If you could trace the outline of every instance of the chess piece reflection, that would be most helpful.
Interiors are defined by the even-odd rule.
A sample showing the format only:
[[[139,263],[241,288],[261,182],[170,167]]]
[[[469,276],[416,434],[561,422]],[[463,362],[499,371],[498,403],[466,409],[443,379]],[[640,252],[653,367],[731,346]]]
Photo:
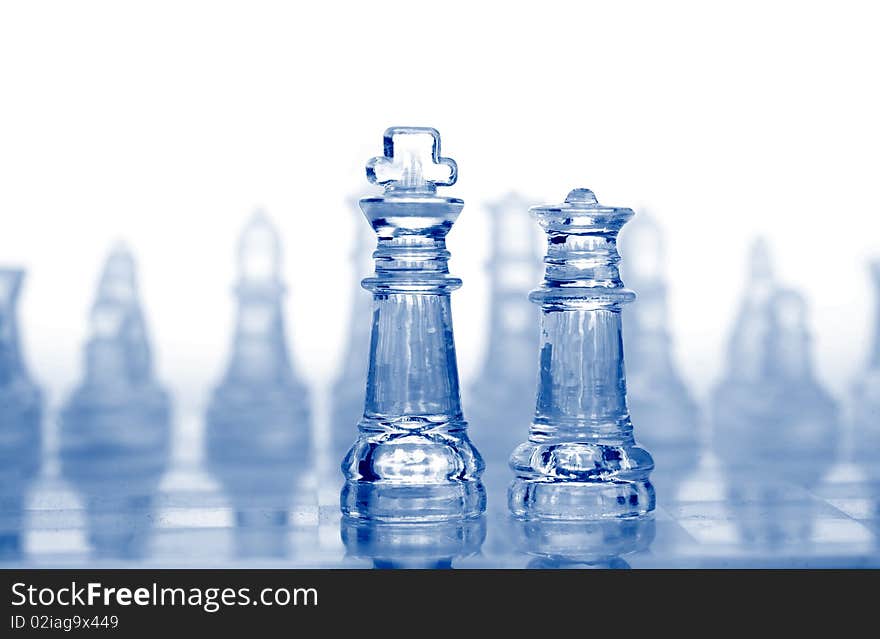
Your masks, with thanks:
[[[243,230],[238,247],[237,319],[231,357],[224,377],[213,393],[206,415],[207,465],[223,486],[236,513],[236,540],[238,555],[279,556],[286,554],[286,536],[289,512],[295,497],[304,497],[304,484],[312,475],[308,397],[307,390],[296,374],[290,360],[285,333],[282,303],[285,287],[281,279],[281,246],[277,231],[263,212],[256,212]]]
[[[681,378],[673,359],[667,302],[667,288],[663,273],[665,259],[662,233],[656,220],[641,213],[622,233],[625,258],[623,270],[627,284],[637,293],[636,301],[622,312],[627,378],[627,402],[632,420],[639,426],[639,439],[650,450],[656,465],[653,480],[658,489],[660,499],[674,494],[682,477],[696,467],[700,447],[699,418],[698,408]]]
[[[875,311],[873,323],[871,343],[867,365],[865,370],[855,385],[854,396],[853,426],[850,445],[858,462],[865,467],[872,478],[880,478],[880,260],[871,265],[872,280],[874,288]]]
[[[360,205],[378,238],[374,276],[365,279],[362,285],[373,293],[373,323],[365,405],[356,441],[341,464],[346,480],[341,497],[342,514],[355,518],[438,520],[479,516],[485,509],[485,491],[480,480],[484,462],[469,440],[460,403],[458,374],[451,318],[450,291],[459,287],[462,281],[449,275],[445,237],[464,205],[460,199],[438,196],[437,186],[452,186],[457,180],[457,167],[451,159],[440,157],[440,135],[435,129],[397,127],[385,131],[384,155],[367,162],[368,180],[385,187],[383,195],[361,199]]]
[[[348,555],[371,560],[375,568],[386,569],[392,568],[403,569],[450,569],[456,559],[478,554],[486,535],[486,516],[425,522],[382,521],[374,519],[343,517],[341,521],[341,535]]]
[[[355,267],[356,281],[353,286],[352,308],[341,372],[332,390],[330,453],[334,468],[338,474],[338,462],[344,458],[352,443],[352,425],[357,423],[363,413],[364,403],[364,389],[366,384],[370,344],[370,319],[372,299],[369,293],[359,285],[360,274],[368,271],[372,265],[371,256],[375,243],[371,229],[363,223],[362,215],[355,201],[352,206],[357,215],[357,235],[351,261]]]
[[[90,315],[90,335],[85,348],[84,379],[74,391],[61,411],[61,463],[63,476],[82,494],[88,519],[89,539],[95,553],[100,557],[137,558],[145,555],[151,531],[153,497],[169,458],[171,410],[169,396],[154,378],[150,345],[138,295],[134,258],[124,246],[117,246],[107,258]]]
[[[654,465],[650,454],[636,444],[627,405],[620,312],[622,305],[633,300],[634,294],[624,287],[618,272],[617,233],[633,214],[632,209],[602,206],[589,189],[574,189],[562,204],[537,206],[532,209],[548,236],[545,279],[540,287],[531,293],[530,299],[542,307],[542,336],[538,398],[528,440],[516,448],[509,463],[516,475],[509,492],[509,508],[516,517],[543,519],[595,520],[645,516],[655,509],[655,493],[649,477]]]
[[[750,258],[750,282],[730,340],[726,375],[713,392],[714,442],[727,479],[729,501],[736,514],[744,540],[751,544],[777,547],[808,539],[814,516],[812,502],[803,491],[816,484],[835,460],[838,429],[837,405],[815,377],[811,360],[810,338],[806,325],[806,304],[798,292],[779,287],[774,281],[766,244],[758,242],[753,246]]]
[[[516,519],[512,521],[517,548],[533,558],[527,567],[542,569],[589,569],[593,568],[624,569],[631,567],[624,557],[648,550],[655,536],[655,521],[653,516],[628,518],[586,521]]]
[[[38,473],[40,464],[41,428],[43,399],[41,391],[29,376],[22,354],[18,327],[17,306],[25,271],[18,269],[0,268],[0,560],[18,558],[22,552],[22,525],[25,492]]]
[[[487,464],[484,480],[491,494],[496,484],[505,492],[509,479],[508,460],[511,453],[520,441],[524,425],[529,423],[534,406],[537,371],[535,356],[539,341],[538,310],[528,299],[528,292],[539,276],[542,263],[538,250],[538,229],[528,213],[528,204],[521,196],[511,193],[499,201],[489,205],[491,244],[488,268],[489,280],[489,311],[488,346],[485,361],[469,394],[469,412],[473,425],[473,435]],[[490,499],[490,508],[495,501],[504,501]]]

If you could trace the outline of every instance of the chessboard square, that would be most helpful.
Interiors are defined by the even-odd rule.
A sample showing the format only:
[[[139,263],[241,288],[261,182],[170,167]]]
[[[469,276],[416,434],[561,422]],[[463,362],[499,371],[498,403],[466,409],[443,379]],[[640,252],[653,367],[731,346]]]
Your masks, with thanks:
[[[78,528],[58,528],[56,529],[35,529],[27,530],[24,540],[24,551],[26,556],[36,561],[46,560],[51,561],[53,557],[64,556],[69,558],[88,554],[88,545],[85,530]]]
[[[174,567],[196,563],[219,564],[228,565],[232,554],[234,529],[228,528],[210,527],[212,528],[171,528],[157,530],[152,541],[152,557],[157,559],[161,558],[162,562]]]
[[[726,487],[724,483],[719,481],[684,481],[681,486],[676,497],[676,501],[681,502],[720,502],[724,500],[726,495]]]
[[[880,504],[876,498],[857,497],[843,498],[831,498],[826,501],[837,509],[856,520],[868,520],[876,518],[880,515]]]
[[[678,522],[697,543],[693,545],[688,545],[681,549],[683,554],[701,554],[707,551],[706,546],[723,546],[727,547],[739,545],[740,539],[740,534],[735,522],[722,519],[691,519]]]
[[[672,518],[679,522],[686,519],[715,520],[720,520],[729,519],[729,507],[724,501],[699,501],[697,502],[681,502],[665,506]]]
[[[206,507],[208,508],[189,507],[191,508],[165,508],[156,517],[155,524],[156,528],[222,528],[235,526],[235,515],[229,508]]]
[[[654,556],[674,556],[683,548],[692,547],[696,545],[696,541],[685,528],[681,523],[670,519],[662,520],[658,519],[655,525],[655,536],[650,546],[649,552]]]
[[[861,554],[869,551],[875,539],[874,535],[871,530],[860,523],[851,519],[829,519],[821,518],[814,521],[811,538],[812,542],[818,544],[827,544],[844,545],[849,547],[849,554]]]

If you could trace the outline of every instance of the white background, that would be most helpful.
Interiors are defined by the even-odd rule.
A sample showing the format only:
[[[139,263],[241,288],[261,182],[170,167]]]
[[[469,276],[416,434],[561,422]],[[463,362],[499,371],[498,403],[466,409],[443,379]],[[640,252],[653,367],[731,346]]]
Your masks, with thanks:
[[[880,254],[878,212],[878,18],[867,3],[712,3],[402,2],[81,2],[0,2],[0,263],[30,269],[21,308],[27,359],[57,403],[79,378],[87,315],[101,261],[114,240],[127,239],[139,258],[141,285],[161,378],[175,389],[179,401],[197,408],[223,369],[232,325],[231,289],[237,233],[254,207],[263,204],[280,227],[286,247],[285,275],[290,287],[288,323],[299,370],[319,391],[338,371],[354,272],[347,259],[356,222],[345,199],[369,192],[362,165],[381,151],[381,131],[394,124],[435,126],[443,135],[443,152],[459,161],[460,181],[449,193],[465,198],[466,208],[450,236],[453,272],[465,278],[465,287],[454,294],[460,365],[466,382],[477,372],[484,346],[487,203],[514,188],[535,200],[560,201],[572,186],[590,186],[603,202],[650,211],[666,229],[672,312],[678,359],[688,381],[703,396],[722,370],[724,344],[744,285],[746,247],[758,232],[770,239],[781,281],[803,290],[810,302],[818,374],[840,396],[864,364],[873,301],[865,261]]]

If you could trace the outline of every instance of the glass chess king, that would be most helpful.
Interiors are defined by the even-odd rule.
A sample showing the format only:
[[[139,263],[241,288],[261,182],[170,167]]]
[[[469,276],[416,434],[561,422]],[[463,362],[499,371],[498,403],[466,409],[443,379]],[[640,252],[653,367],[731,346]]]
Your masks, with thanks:
[[[394,127],[384,133],[384,155],[367,162],[368,181],[385,187],[382,195],[360,199],[360,206],[378,238],[374,275],[363,280],[362,285],[373,294],[373,320],[365,403],[357,439],[341,464],[346,481],[341,496],[341,508],[346,517],[393,521],[400,520],[430,521],[478,516],[485,510],[485,490],[480,480],[484,462],[469,439],[461,408],[458,373],[452,326],[450,292],[461,286],[461,280],[450,275],[445,238],[464,205],[461,199],[438,196],[437,186],[452,186],[458,177],[455,161],[440,156],[440,134],[432,128]]]
[[[509,508],[514,516],[524,518],[611,520],[649,515],[655,506],[655,490],[649,478],[654,463],[649,453],[636,445],[626,401],[626,385],[621,327],[621,305],[634,300],[634,293],[623,286],[618,270],[617,233],[633,215],[632,209],[602,206],[589,189],[574,189],[562,204],[537,206],[531,209],[548,236],[545,276],[542,285],[530,294],[530,299],[542,307],[540,372],[537,402],[528,440],[517,447],[509,462],[516,476],[509,489]]]

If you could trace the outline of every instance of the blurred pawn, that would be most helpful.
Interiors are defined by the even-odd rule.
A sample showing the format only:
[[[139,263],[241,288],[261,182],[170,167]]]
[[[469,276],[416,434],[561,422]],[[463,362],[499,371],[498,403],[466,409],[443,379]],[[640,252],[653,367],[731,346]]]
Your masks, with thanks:
[[[154,495],[169,458],[171,409],[168,395],[154,378],[150,345],[139,300],[134,259],[125,246],[117,246],[107,258],[90,315],[90,335],[85,348],[84,378],[61,411],[61,463],[63,476],[82,494],[86,507],[90,542],[97,556],[116,558],[142,558],[146,553],[150,534]]]
[[[484,481],[490,494],[489,507],[506,504],[505,492],[510,479],[508,460],[531,421],[535,408],[539,342],[540,332],[539,309],[527,299],[529,292],[542,277],[542,255],[539,250],[542,233],[528,212],[531,203],[518,194],[512,193],[487,206],[490,216],[490,250],[487,268],[489,279],[489,323],[487,335],[488,342],[486,358],[467,396],[466,409],[473,439],[486,463]]]
[[[426,569],[451,569],[456,559],[479,554],[486,537],[486,519],[484,515],[468,518],[405,522],[398,520],[392,522],[371,518],[369,512],[363,517],[355,518],[343,516],[340,525],[340,533],[348,556],[371,560],[375,568]],[[399,499],[402,512],[410,513],[418,502],[424,503],[426,512],[430,510],[430,505],[436,498],[433,487],[420,486],[405,490],[406,498]],[[386,511],[394,506],[390,499],[383,507]],[[435,490],[442,499],[444,495],[441,485]]]
[[[872,341],[866,369],[855,385],[854,394],[853,426],[850,445],[856,460],[863,465],[872,477],[880,479],[880,260],[871,264],[872,279],[874,290],[875,310],[872,327]]]
[[[0,268],[0,560],[19,558],[22,552],[22,521],[25,490],[38,473],[40,460],[42,405],[42,393],[30,378],[21,353],[17,314],[17,306],[25,271],[18,269]]]
[[[375,235],[369,225],[364,223],[363,215],[355,199],[348,203],[356,218],[356,238],[350,258],[353,268],[351,313],[341,372],[334,384],[331,393],[331,421],[330,458],[335,480],[339,474],[339,466],[356,438],[358,424],[363,414],[371,334],[372,295],[361,287],[360,280],[374,269],[372,254],[376,244]],[[333,491],[334,500],[338,500],[338,491]]]
[[[625,557],[640,552],[647,552],[655,536],[655,519],[650,516],[624,519],[586,521],[544,520],[511,520],[518,550],[532,557],[527,567],[537,569],[626,569],[630,567]]]
[[[677,492],[673,486],[663,486],[668,483],[676,484],[696,467],[700,447],[699,418],[698,408],[683,381],[673,359],[665,277],[665,258],[662,232],[656,221],[648,215],[638,214],[622,233],[623,248],[626,256],[623,269],[626,282],[637,294],[636,302],[623,311],[624,339],[627,380],[627,401],[632,421],[639,426],[639,441],[650,451],[655,461],[655,470],[652,476],[660,500]]]
[[[287,552],[287,535],[292,497],[298,488],[301,497],[312,473],[309,400],[306,388],[296,375],[289,357],[284,325],[283,302],[285,286],[281,279],[281,245],[276,229],[262,211],[257,211],[242,232],[238,249],[239,280],[235,290],[238,305],[236,326],[231,356],[224,378],[214,391],[206,415],[207,467],[221,482],[236,512],[236,543],[239,556],[284,556]]]

